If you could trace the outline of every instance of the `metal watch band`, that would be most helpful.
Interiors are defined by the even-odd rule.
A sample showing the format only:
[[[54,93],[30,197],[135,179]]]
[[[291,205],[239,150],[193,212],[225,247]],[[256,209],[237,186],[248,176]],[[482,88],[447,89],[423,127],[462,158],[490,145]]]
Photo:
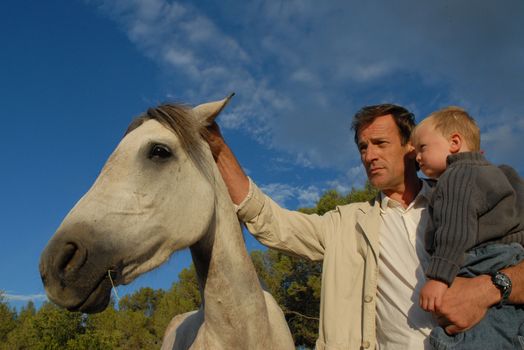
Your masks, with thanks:
[[[498,307],[505,305],[511,293],[512,289],[512,283],[510,278],[503,272],[498,271],[491,274],[491,280],[494,285],[498,288],[501,294],[501,299],[497,306]]]

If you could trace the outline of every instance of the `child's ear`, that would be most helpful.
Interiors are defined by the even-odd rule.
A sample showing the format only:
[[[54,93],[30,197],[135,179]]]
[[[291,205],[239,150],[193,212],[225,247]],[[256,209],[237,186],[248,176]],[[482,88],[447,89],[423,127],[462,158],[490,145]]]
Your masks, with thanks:
[[[455,153],[459,152],[462,148],[463,141],[461,135],[458,133],[452,133],[449,140],[450,144],[450,153],[454,154]]]

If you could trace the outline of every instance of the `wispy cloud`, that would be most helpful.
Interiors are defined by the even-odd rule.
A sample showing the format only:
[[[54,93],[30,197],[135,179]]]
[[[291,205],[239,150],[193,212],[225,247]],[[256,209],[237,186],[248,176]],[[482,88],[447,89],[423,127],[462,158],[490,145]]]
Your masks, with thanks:
[[[524,147],[524,138],[521,136],[524,135],[524,120],[521,116],[517,117],[505,117],[502,115],[499,119],[502,123],[495,123],[491,126],[487,126],[483,131],[481,141],[481,146],[485,151],[488,159],[496,163],[503,163],[513,165],[516,163],[521,165],[520,169],[522,172],[522,161],[524,157],[520,156]]]
[[[122,28],[132,42],[148,57],[155,61],[171,76],[176,77],[172,95],[192,101],[208,98],[221,98],[230,92],[237,91],[242,96],[249,96],[250,103],[243,105],[236,105],[229,108],[230,116],[240,116],[247,121],[255,136],[267,132],[264,123],[256,122],[264,119],[264,112],[275,110],[286,103],[262,79],[256,78],[251,70],[253,61],[249,53],[241,46],[236,38],[225,31],[207,14],[191,4],[179,2],[169,2],[162,0],[135,0],[133,1],[88,1],[98,6],[101,11],[115,20]],[[236,117],[226,122],[226,126],[234,128],[247,125]]]
[[[48,300],[46,295],[44,294],[35,294],[23,295],[17,294],[5,293],[1,295],[5,298],[5,300],[13,302],[19,301],[23,302],[34,301],[44,301]]]
[[[364,168],[360,165],[352,167],[343,174],[343,175],[336,179],[328,182],[328,188],[337,190],[340,194],[345,194],[349,193],[352,189],[356,189],[363,188],[365,184],[367,179]]]
[[[314,206],[320,197],[320,191],[316,186],[302,187],[295,187],[287,184],[279,183],[272,183],[260,186],[262,190],[281,206],[290,208],[294,203],[298,207],[310,207]]]
[[[420,117],[444,105],[459,104],[479,112],[474,114],[481,124],[491,116],[487,113],[503,110],[509,118],[520,118],[521,94],[524,89],[524,42],[520,39],[524,33],[524,1],[508,0],[503,5],[487,0],[420,2],[407,0],[395,1],[332,1],[321,3],[315,1],[245,2],[224,0],[219,5],[209,1],[192,4],[180,1],[150,0],[117,1],[90,0],[119,24],[132,42],[148,57],[157,62],[167,74],[176,76],[175,95],[191,101],[220,97],[231,91],[237,91],[236,102],[230,106],[224,120],[224,127],[245,129],[263,144],[296,156],[300,163],[310,166],[350,168],[358,162],[354,145],[350,143],[349,121],[353,113],[364,104],[393,102],[413,107]],[[519,144],[520,134],[507,132],[504,144],[492,143],[494,153],[501,153],[503,147]],[[503,128],[503,121],[496,119],[489,132]],[[515,161],[524,171],[524,160]]]

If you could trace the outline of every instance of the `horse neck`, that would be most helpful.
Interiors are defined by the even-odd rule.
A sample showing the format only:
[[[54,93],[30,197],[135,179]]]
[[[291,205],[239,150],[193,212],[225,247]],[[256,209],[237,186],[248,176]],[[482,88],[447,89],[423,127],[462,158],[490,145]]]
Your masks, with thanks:
[[[227,339],[226,327],[230,325],[232,340],[238,342],[239,334],[248,334],[252,332],[264,332],[268,327],[267,310],[262,290],[252,262],[248,255],[243,238],[241,228],[225,185],[217,169],[214,174],[216,184],[215,207],[215,217],[207,235],[191,248],[193,259],[200,283],[205,316],[206,330],[215,328]],[[247,341],[258,337],[242,337]]]

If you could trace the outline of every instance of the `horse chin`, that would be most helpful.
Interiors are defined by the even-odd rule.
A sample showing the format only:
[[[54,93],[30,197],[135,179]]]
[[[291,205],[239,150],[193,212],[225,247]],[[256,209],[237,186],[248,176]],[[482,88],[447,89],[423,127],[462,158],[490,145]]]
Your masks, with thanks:
[[[92,292],[88,296],[82,303],[76,306],[66,308],[70,311],[76,311],[84,313],[97,313],[101,312],[105,310],[109,304],[110,300],[112,285],[108,278],[104,278]]]

